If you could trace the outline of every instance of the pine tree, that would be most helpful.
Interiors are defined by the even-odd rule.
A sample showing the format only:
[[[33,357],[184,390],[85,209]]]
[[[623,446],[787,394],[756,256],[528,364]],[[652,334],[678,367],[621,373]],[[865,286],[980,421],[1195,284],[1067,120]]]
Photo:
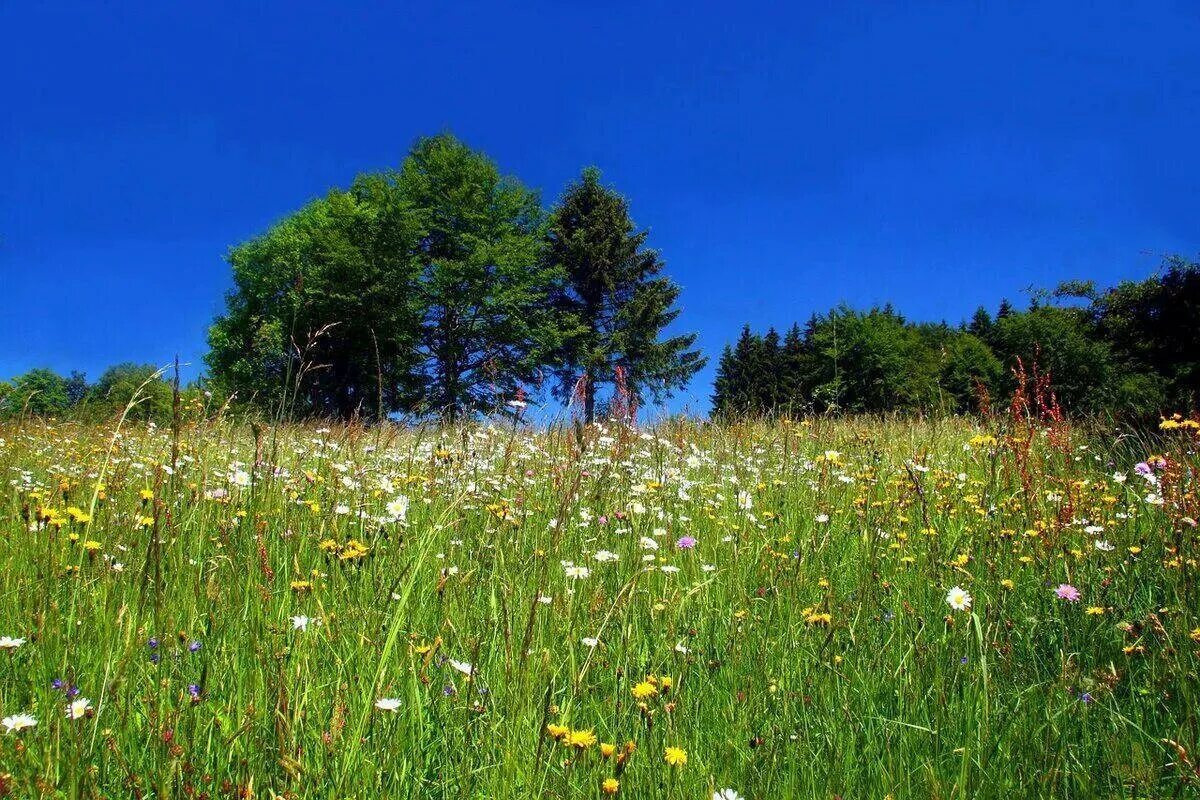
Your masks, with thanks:
[[[556,299],[560,327],[566,330],[556,370],[558,396],[569,401],[579,389],[587,422],[595,419],[598,386],[616,382],[619,369],[631,401],[639,403],[649,397],[659,401],[685,385],[706,361],[695,348],[695,333],[662,338],[664,329],[676,319],[679,287],[661,273],[663,263],[657,252],[645,248],[648,231],[637,231],[629,216],[627,200],[601,183],[599,170],[588,168],[567,190],[552,216],[547,236],[546,264],[566,275],[566,288]]]
[[[782,410],[791,414],[804,406],[805,343],[798,324],[793,324],[784,338],[780,357],[779,376],[779,393]]]
[[[781,339],[775,328],[771,326],[762,340],[759,373],[757,380],[758,405],[761,413],[773,415],[782,404],[782,387],[780,377],[782,362],[782,352]]]

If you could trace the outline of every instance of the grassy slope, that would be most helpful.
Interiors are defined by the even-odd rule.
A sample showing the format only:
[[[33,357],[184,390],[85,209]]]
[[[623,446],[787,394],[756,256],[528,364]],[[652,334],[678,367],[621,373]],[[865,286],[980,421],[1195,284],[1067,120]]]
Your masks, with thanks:
[[[1199,744],[1195,532],[1179,519],[1195,509],[1195,462],[1185,433],[1170,436],[1165,506],[1145,502],[1150,486],[1132,470],[1150,446],[1077,431],[1056,444],[1039,431],[1022,470],[1023,446],[967,420],[911,421],[860,419],[764,427],[665,426],[647,435],[620,430],[531,434],[501,427],[418,430],[288,427],[267,430],[258,469],[250,427],[205,422],[186,428],[173,476],[169,434],[131,426],[109,447],[112,429],[34,423],[1,429],[0,468],[8,481],[0,508],[0,634],[29,640],[0,658],[0,717],[29,711],[39,725],[0,737],[0,770],[19,795],[36,784],[66,796],[294,795],[305,797],[594,797],[619,770],[621,797],[697,797],[731,786],[746,797],[1045,797],[1196,796],[1169,738],[1192,750]],[[623,762],[551,740],[546,724],[561,724],[636,751]],[[92,700],[92,716],[68,722],[59,678]],[[674,685],[639,704],[631,689],[649,676],[670,676]],[[944,595],[957,584],[975,596],[971,611],[951,611]],[[410,499],[405,522],[379,521],[399,495]],[[1051,589],[1061,582],[1080,588],[1078,604],[1058,599]],[[663,763],[668,745],[687,750],[682,768]],[[564,562],[588,567],[587,578],[569,578]],[[374,708],[385,697],[402,701],[396,713]],[[301,632],[290,619],[299,614],[314,620]],[[452,662],[473,664],[470,680]]]

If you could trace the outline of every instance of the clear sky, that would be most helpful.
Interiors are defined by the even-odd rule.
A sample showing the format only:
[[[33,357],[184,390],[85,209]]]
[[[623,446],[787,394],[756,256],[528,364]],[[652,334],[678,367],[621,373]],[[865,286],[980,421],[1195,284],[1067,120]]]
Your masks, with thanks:
[[[0,3],[0,378],[37,366],[85,370],[94,380],[107,364],[127,360],[167,363],[177,352],[198,373],[207,327],[228,285],[227,248],[358,173],[397,165],[415,137],[449,129],[553,201],[584,165],[595,164],[623,194],[683,290],[680,329],[696,330],[712,362],[743,324],[784,326],[843,301],[857,306],[890,300],[911,318],[956,322],[1005,296],[1024,304],[1023,288],[1081,276],[1107,282],[1150,274],[1163,252],[1200,253],[1200,4],[1156,2],[733,3],[305,3]],[[713,363],[673,405],[706,409]]]

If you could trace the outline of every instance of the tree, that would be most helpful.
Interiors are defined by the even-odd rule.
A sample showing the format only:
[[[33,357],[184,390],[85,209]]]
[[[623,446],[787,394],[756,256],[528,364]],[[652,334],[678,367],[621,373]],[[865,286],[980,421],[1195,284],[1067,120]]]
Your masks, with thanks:
[[[556,298],[556,306],[568,333],[558,356],[556,394],[566,402],[580,389],[586,421],[594,421],[598,387],[616,381],[619,368],[632,399],[640,404],[648,397],[661,401],[686,384],[706,361],[695,348],[695,333],[663,337],[664,330],[677,318],[679,287],[661,273],[664,265],[658,253],[645,247],[648,231],[638,231],[629,216],[627,200],[612,189],[601,184],[599,170],[589,167],[567,190],[552,215],[547,235],[546,262],[564,273],[567,286]]]
[[[1167,258],[1160,273],[1142,281],[1126,281],[1096,296],[1092,308],[1093,321],[1111,343],[1114,353],[1128,371],[1141,372],[1141,380],[1126,375],[1122,383],[1127,404],[1141,409],[1142,413],[1191,410],[1200,402],[1200,264],[1176,256]]]
[[[233,270],[234,288],[226,298],[227,311],[210,328],[207,359],[211,382],[218,391],[264,407],[284,407],[301,414],[348,417],[360,412],[386,414],[412,399],[412,367],[418,320],[415,302],[415,276],[411,253],[418,234],[413,216],[390,176],[364,176],[347,191],[332,190],[326,197],[313,201],[260,236],[233,248],[228,258]]]
[[[54,415],[61,414],[69,408],[70,404],[67,388],[67,380],[48,368],[35,368],[13,379],[12,386],[5,399],[5,411],[10,414],[19,414],[25,411],[37,415]]]
[[[1070,411],[1096,411],[1107,407],[1112,399],[1114,371],[1111,349],[1094,326],[1087,309],[1042,305],[1025,312],[1011,314],[997,320],[995,336],[996,353],[1010,373],[1004,385],[1009,392],[1013,387],[1011,371],[1019,358],[1027,369],[1050,373],[1052,387],[1062,405]]]
[[[129,418],[164,422],[170,420],[172,414],[173,392],[171,385],[163,379],[158,368],[152,365],[127,362],[109,367],[90,390],[88,400],[91,407],[105,414],[119,414],[136,399],[136,404],[129,408]]]
[[[86,397],[90,388],[87,382],[85,373],[74,369],[66,380],[66,389],[68,398],[68,402],[71,407],[79,405]]]
[[[538,368],[562,347],[562,322],[548,299],[561,293],[560,267],[541,258],[546,220],[537,195],[512,178],[502,177],[494,163],[447,134],[417,141],[396,179],[404,203],[412,209],[418,230],[411,263],[420,279],[416,290],[421,310],[418,375],[421,392],[430,408],[452,420],[469,412],[497,410],[523,386],[536,382]]]

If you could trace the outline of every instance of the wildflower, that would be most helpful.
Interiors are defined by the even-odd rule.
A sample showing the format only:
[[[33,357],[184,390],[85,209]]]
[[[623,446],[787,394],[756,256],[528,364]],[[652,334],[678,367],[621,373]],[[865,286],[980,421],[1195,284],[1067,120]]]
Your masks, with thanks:
[[[666,747],[664,754],[664,761],[672,767],[683,767],[687,762],[687,754],[684,749],[677,747]]]
[[[381,698],[376,701],[375,706],[378,709],[382,711],[395,713],[398,710],[401,704],[401,700],[397,698]]]
[[[581,749],[585,749],[597,743],[597,738],[592,730],[573,730],[566,736],[566,744]]]
[[[607,550],[601,550],[596,552],[594,556],[595,560],[602,563],[617,561],[619,559],[619,555]]]
[[[570,565],[565,568],[565,573],[567,577],[575,579],[583,579],[589,577],[590,573],[590,569],[583,566]]]
[[[634,686],[631,691],[634,698],[638,700],[645,700],[657,694],[659,689],[652,683],[648,681],[643,681]]]
[[[1092,615],[1097,616],[1105,614],[1105,608],[1100,606],[1089,606],[1085,612],[1088,615]]]
[[[1095,549],[1102,552],[1112,552],[1116,547],[1106,540],[1095,540],[1094,545]]]
[[[970,594],[958,586],[954,586],[946,595],[946,601],[954,611],[965,611],[970,609],[972,602],[972,598]]]
[[[392,521],[404,521],[407,515],[410,503],[409,499],[405,496],[399,496],[386,504],[385,510]]]
[[[615,744],[601,742],[599,748],[602,757],[607,758],[611,757],[615,752],[616,748]]]
[[[91,707],[91,701],[86,698],[80,698],[70,703],[66,709],[66,715],[68,720],[77,720],[86,715]]]
[[[4,727],[6,733],[12,733],[36,726],[37,722],[36,718],[28,714],[18,714],[3,718],[0,722]]]
[[[678,539],[675,546],[679,549],[692,549],[697,545],[697,540],[691,536],[683,536]]]
[[[1058,598],[1071,602],[1076,602],[1080,599],[1081,595],[1077,588],[1069,584],[1064,583],[1057,586],[1054,591]]]
[[[745,800],[734,789],[726,789],[714,791],[712,796],[712,800]]]
[[[609,777],[602,782],[601,789],[606,794],[612,795],[618,793],[620,786],[619,782],[616,778]]]
[[[25,638],[16,638],[5,636],[0,638],[0,650],[5,650],[14,651],[25,643]]]
[[[294,630],[305,632],[310,623],[314,623],[318,622],[304,615],[297,615],[290,618]]]
[[[452,668],[466,676],[470,677],[473,671],[473,667],[470,663],[458,661],[449,658],[449,663]]]

